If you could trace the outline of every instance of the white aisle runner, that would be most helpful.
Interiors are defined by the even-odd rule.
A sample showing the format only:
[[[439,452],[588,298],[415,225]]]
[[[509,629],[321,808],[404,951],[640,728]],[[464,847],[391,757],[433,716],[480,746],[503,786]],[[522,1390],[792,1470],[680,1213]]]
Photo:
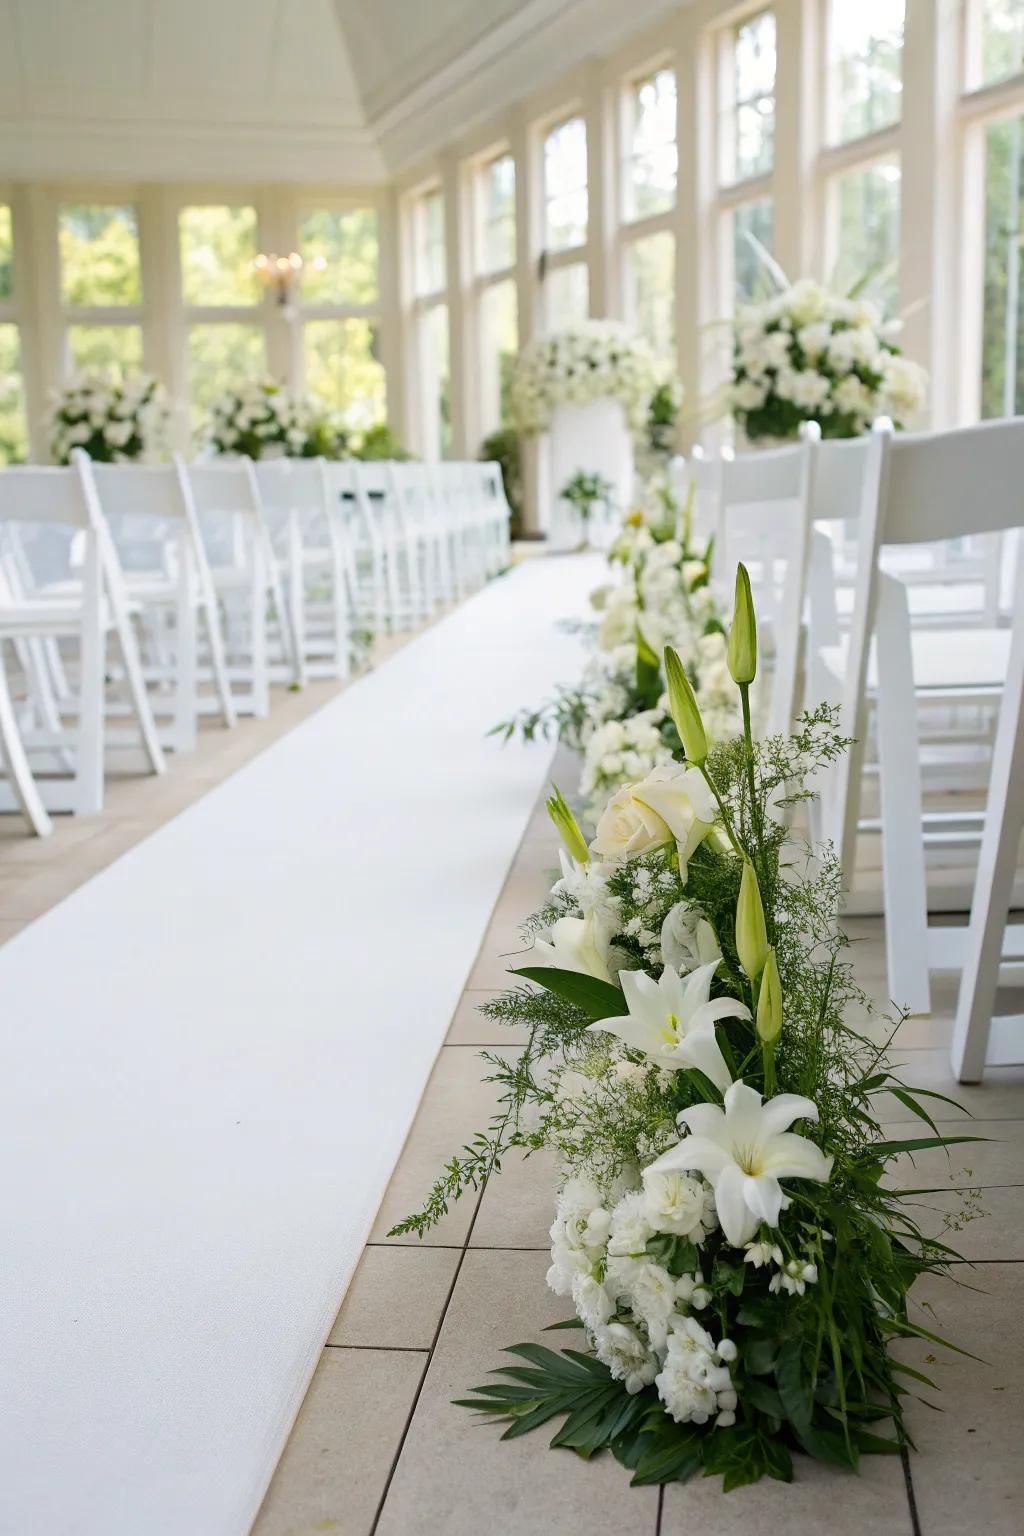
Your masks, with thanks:
[[[550,751],[485,738],[491,724],[579,676],[582,648],[555,620],[579,612],[602,567],[595,557],[529,560],[388,661],[0,950],[0,1125],[2,1254],[0,1532],[15,1536],[244,1536],[256,1512],[367,1234],[550,761]]]

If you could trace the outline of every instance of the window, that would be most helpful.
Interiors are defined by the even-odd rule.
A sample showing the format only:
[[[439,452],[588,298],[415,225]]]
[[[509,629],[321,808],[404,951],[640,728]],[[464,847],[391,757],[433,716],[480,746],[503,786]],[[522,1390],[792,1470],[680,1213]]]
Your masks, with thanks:
[[[386,419],[385,373],[379,358],[379,326],[367,318],[351,318],[306,320],[303,326],[305,382],[307,391],[335,413],[349,432],[363,432]]]
[[[675,205],[677,170],[677,119],[676,78],[673,70],[665,68],[632,83],[627,92],[627,157],[623,179],[625,202],[623,213],[626,220],[641,219],[670,211]]]
[[[419,369],[422,449],[426,459],[438,460],[448,456],[451,450],[451,421],[448,306],[443,302],[430,305],[420,312],[417,319],[417,344]]]
[[[517,308],[517,294],[515,280],[506,278],[482,287],[479,298],[480,365],[481,370],[479,411],[482,436],[507,423],[507,399],[509,380],[518,345]]]
[[[303,259],[298,319],[301,326],[305,389],[337,416],[348,432],[362,433],[384,419],[386,412],[385,376],[379,348],[379,241],[378,214],[375,208],[310,208],[300,216],[298,250]]]
[[[432,191],[419,199],[414,205],[413,216],[414,260],[414,290],[417,296],[441,293],[446,287],[446,256],[443,197],[440,191]]]
[[[766,267],[765,255],[771,255],[773,239],[773,206],[770,199],[760,199],[734,208],[732,220],[733,295],[735,303],[752,303],[767,298],[775,289]]]
[[[1019,73],[1024,67],[1024,0],[984,0],[982,15],[982,82],[988,83]]]
[[[903,28],[904,24],[904,0],[833,0],[830,9],[830,56],[832,61],[833,141],[844,142],[880,130],[899,121],[901,113]]]
[[[1024,333],[1020,298],[1021,280],[1021,189],[1024,166],[1024,119],[1017,116],[989,124],[986,130],[985,155],[985,255],[982,323],[981,410],[982,417],[1018,414],[1024,407]]]
[[[725,96],[721,161],[721,179],[726,185],[770,173],[773,167],[774,143],[776,56],[776,21],[773,12],[765,10],[728,33],[728,53],[723,71]]]
[[[258,253],[258,222],[256,209],[250,206],[211,205],[187,207],[180,211],[181,260],[183,297],[187,306],[214,307],[256,306],[260,299],[260,285],[253,263]]]
[[[549,132],[544,141],[543,166],[545,247],[549,252],[558,252],[577,247],[586,242],[588,226],[587,153],[585,122],[582,117],[573,117],[563,122]]]
[[[675,235],[670,231],[661,231],[630,242],[629,249],[629,313],[631,322],[646,338],[656,353],[667,360],[673,359],[675,350]]]
[[[301,294],[303,304],[308,306],[359,305],[375,306],[379,301],[379,244],[377,211],[371,207],[339,210],[311,209],[300,217],[298,250],[303,259]]]
[[[99,372],[121,377],[141,369],[143,358],[141,315],[142,292],[138,229],[135,211],[131,206],[107,204],[70,204],[61,206],[58,216],[58,241],[62,303],[65,326],[65,366],[73,371]]]
[[[548,331],[555,331],[587,319],[589,310],[589,279],[587,265],[583,262],[576,262],[554,268],[547,272],[544,284],[544,303],[546,327]]]
[[[837,259],[834,265],[833,283],[838,291],[845,292],[857,284],[891,316],[899,308],[899,275],[900,167],[898,159],[894,157],[846,173],[836,178],[832,193],[835,203],[832,225],[837,237]]]
[[[257,210],[251,205],[214,204],[183,207],[179,216],[182,285],[187,329],[187,372],[192,421],[198,425],[214,401],[232,387],[247,379],[259,378],[266,373],[266,347],[260,285],[254,262],[260,248]]]
[[[501,154],[483,165],[478,172],[477,268],[481,275],[506,270],[514,265],[516,256],[515,193],[515,162],[510,154]]]
[[[0,204],[0,464],[23,461],[27,453],[26,411],[22,385],[19,332],[16,322],[14,274],[13,233],[11,213],[9,206]]]

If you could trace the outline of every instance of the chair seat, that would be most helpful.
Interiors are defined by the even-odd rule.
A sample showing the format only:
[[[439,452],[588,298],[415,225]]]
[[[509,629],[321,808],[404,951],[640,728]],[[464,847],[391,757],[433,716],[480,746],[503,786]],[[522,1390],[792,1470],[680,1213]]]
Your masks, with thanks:
[[[65,598],[31,599],[0,604],[0,633],[10,637],[25,638],[36,636],[78,635],[81,624],[81,602],[73,596]],[[108,603],[104,600],[101,606],[101,625],[105,632],[113,628],[113,620]]]
[[[946,689],[995,689],[1003,686],[1007,675],[1011,634],[1009,629],[972,628],[916,631],[911,635],[915,686],[922,691]],[[845,679],[847,667],[848,637],[844,637],[838,645],[823,648],[819,654],[821,661],[832,676],[839,680]],[[867,687],[876,692],[878,679],[876,645],[873,640],[869,661]]]

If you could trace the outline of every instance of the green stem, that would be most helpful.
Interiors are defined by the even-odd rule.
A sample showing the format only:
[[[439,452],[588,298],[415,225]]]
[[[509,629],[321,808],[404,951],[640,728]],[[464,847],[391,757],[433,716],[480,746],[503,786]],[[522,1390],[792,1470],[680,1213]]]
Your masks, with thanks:
[[[741,683],[740,687],[745,752],[750,803],[751,829],[753,837],[760,853],[762,841],[759,812],[756,791],[754,756],[749,696],[749,684]]]
[[[769,1098],[774,1095],[776,1085],[774,1059],[774,1042],[764,1042],[762,1047],[764,1078],[764,1099]]]
[[[744,849],[738,839],[731,819],[720,794],[716,786],[706,770],[706,766],[702,762],[699,766],[701,774],[712,793],[718,806],[725,829],[735,852],[741,859],[745,857]]]

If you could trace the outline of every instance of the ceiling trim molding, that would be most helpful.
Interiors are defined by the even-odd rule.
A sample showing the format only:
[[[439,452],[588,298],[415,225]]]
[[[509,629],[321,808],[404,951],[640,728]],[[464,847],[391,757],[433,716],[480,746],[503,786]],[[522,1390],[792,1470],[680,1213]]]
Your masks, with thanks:
[[[138,121],[72,122],[19,115],[0,116],[0,175],[10,179],[51,179],[59,166],[61,178],[85,177],[106,179],[252,181],[258,168],[259,180],[292,183],[315,182],[379,186],[389,177],[374,136],[369,130],[305,127],[284,128],[252,125]]]

